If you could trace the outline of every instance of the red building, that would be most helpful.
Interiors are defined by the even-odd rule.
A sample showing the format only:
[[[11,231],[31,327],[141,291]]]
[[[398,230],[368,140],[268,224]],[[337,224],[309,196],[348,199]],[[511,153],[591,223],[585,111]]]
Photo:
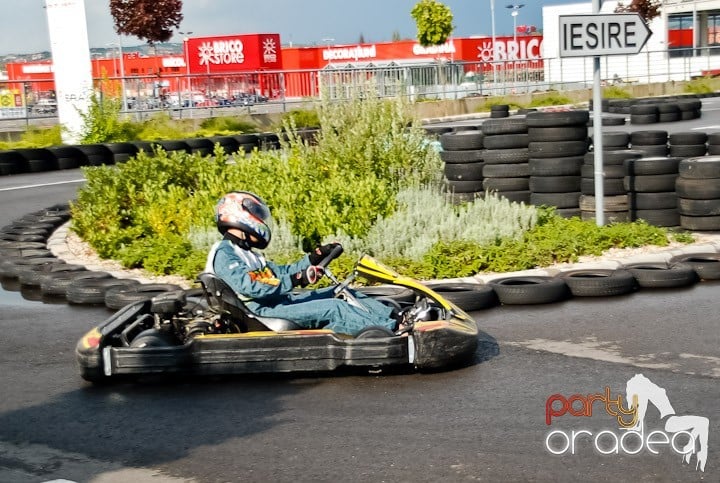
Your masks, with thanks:
[[[458,63],[467,72],[485,73],[506,68],[519,69],[542,69],[542,35],[497,36],[494,50],[492,37],[454,38],[439,46],[424,47],[411,40],[389,42],[303,47],[280,47],[280,35],[271,33],[250,34],[189,38],[184,42],[182,55],[168,56],[144,56],[137,53],[126,53],[121,57],[92,59],[92,74],[105,91],[120,93],[122,76],[126,95],[132,97],[157,96],[182,97],[192,96],[217,97],[231,97],[246,94],[258,94],[273,98],[283,94],[287,97],[315,96],[319,91],[320,73],[345,69],[370,69],[379,67],[434,66],[438,61]],[[48,62],[33,63],[8,63],[9,89],[25,89],[40,97],[53,90],[52,64]],[[493,60],[493,50],[497,51],[497,58]]]

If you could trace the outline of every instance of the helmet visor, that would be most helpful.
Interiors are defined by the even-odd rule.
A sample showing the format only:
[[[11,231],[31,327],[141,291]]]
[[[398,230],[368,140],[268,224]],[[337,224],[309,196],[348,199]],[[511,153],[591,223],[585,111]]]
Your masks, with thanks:
[[[255,217],[265,222],[269,220],[271,216],[269,211],[266,205],[257,201],[257,200],[247,197],[242,200],[242,205],[245,210]]]

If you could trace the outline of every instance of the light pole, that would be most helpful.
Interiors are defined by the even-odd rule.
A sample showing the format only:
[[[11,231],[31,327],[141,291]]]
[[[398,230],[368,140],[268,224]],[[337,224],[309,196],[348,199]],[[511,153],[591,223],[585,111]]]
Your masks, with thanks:
[[[517,61],[519,50],[517,42],[517,17],[519,13],[520,8],[524,7],[524,4],[511,4],[506,6],[506,8],[512,9],[511,14],[513,18],[513,31],[514,49],[515,53],[513,61],[513,70],[514,84],[517,84]]]
[[[122,37],[118,36],[118,43],[109,43],[108,46],[114,46],[118,47],[119,54],[120,80],[122,111],[127,110],[126,100],[126,96],[124,80],[125,73],[124,64],[124,58],[122,42]]]
[[[493,83],[493,93],[497,83],[496,58],[496,41],[495,18],[495,0],[490,0],[491,6],[491,16],[492,38],[492,57]]]
[[[192,104],[191,83],[190,77],[189,60],[188,46],[189,36],[194,33],[192,31],[182,32],[183,31],[178,31],[179,34],[183,36],[183,50],[184,60],[186,68],[186,76],[185,81],[188,98],[188,104],[191,108]],[[181,98],[180,107],[184,107]]]

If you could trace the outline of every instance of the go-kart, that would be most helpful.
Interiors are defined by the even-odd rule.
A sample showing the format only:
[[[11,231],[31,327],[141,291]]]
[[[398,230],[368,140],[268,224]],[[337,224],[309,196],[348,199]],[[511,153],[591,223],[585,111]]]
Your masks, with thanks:
[[[75,349],[82,379],[95,383],[104,382],[120,377],[171,373],[202,375],[331,371],[343,367],[359,367],[375,369],[391,366],[406,366],[417,369],[438,369],[464,361],[474,354],[477,344],[478,329],[474,320],[459,308],[432,290],[411,278],[401,276],[368,256],[361,257],[351,275],[339,283],[326,264],[338,254],[330,254],[322,263],[325,273],[335,284],[334,295],[350,303],[362,304],[348,288],[358,275],[370,281],[410,288],[414,294],[413,302],[378,297],[404,315],[409,323],[403,331],[394,332],[382,327],[368,327],[354,338],[325,329],[302,329],[291,320],[261,316],[251,312],[224,281],[209,273],[201,273],[199,279],[202,289],[199,294],[189,296],[186,291],[168,292],[147,300],[128,305],[82,336]]]

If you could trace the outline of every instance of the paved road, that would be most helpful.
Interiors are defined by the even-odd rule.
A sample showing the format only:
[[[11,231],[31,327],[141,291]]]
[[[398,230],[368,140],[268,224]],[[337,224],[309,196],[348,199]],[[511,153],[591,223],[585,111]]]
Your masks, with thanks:
[[[473,313],[483,331],[475,364],[454,371],[425,374],[344,374],[336,376],[215,378],[92,387],[79,380],[72,354],[76,340],[87,328],[109,315],[108,310],[29,301],[16,291],[0,290],[0,481],[38,482],[61,478],[77,481],[294,481],[580,481],[719,481],[718,425],[720,421],[720,333],[717,306],[718,284],[704,283],[685,290],[645,291],[619,298],[569,301],[548,306],[504,307]],[[546,403],[550,395],[597,394],[609,387],[612,399],[625,394],[626,382],[639,372],[664,389],[676,415],[693,415],[710,419],[707,465],[701,473],[667,446],[657,446],[659,453],[600,455],[587,435],[578,437],[576,454],[552,455],[545,446],[550,431],[611,431],[619,437],[624,433],[598,402],[591,417],[557,416],[546,426]],[[0,179],[0,226],[30,211],[74,197],[81,173],[68,171]],[[650,405],[645,418],[645,433],[663,429],[672,416]],[[549,444],[555,451],[562,449],[563,436],[556,432]],[[607,432],[599,442],[602,449],[613,441]],[[630,441],[626,447],[633,452],[637,441]],[[41,182],[62,184],[27,187]]]

